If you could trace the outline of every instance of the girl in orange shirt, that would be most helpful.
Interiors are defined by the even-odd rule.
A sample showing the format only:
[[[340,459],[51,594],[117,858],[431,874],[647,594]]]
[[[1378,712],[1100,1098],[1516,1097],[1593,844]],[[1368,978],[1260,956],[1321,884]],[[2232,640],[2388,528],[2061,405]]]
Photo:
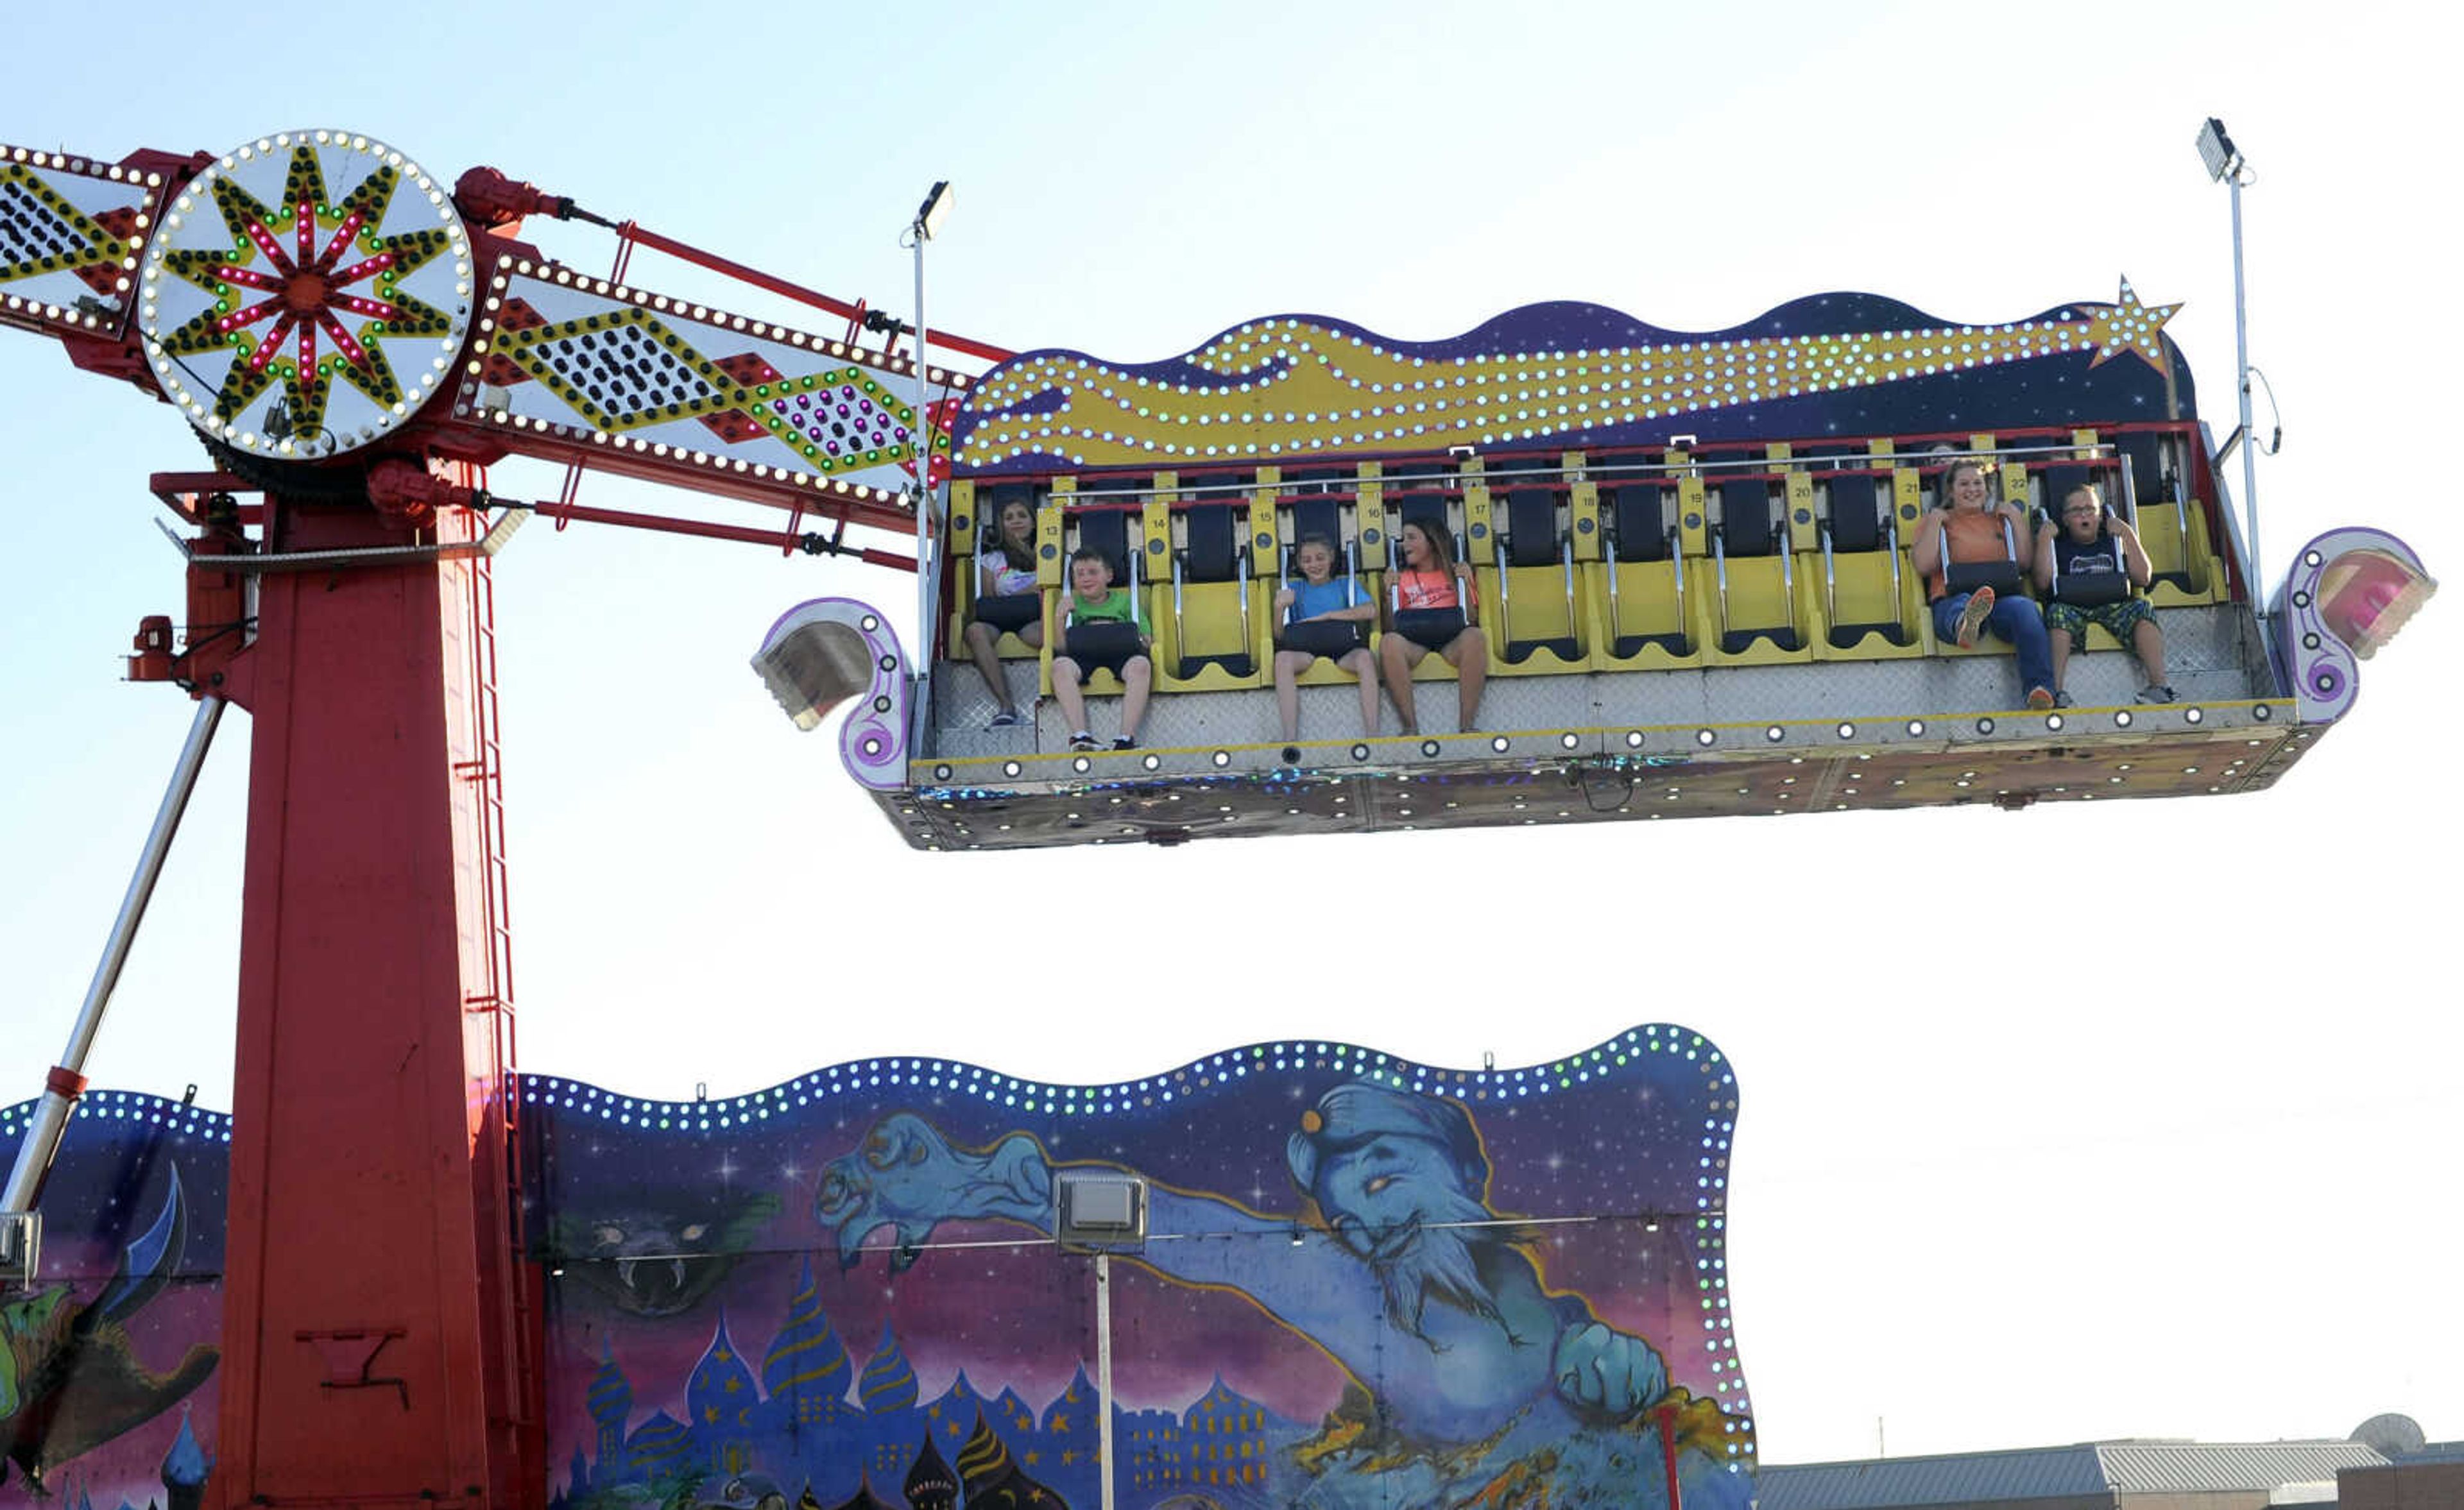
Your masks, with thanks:
[[[1392,630],[1379,643],[1384,680],[1406,734],[1418,733],[1417,700],[1410,671],[1433,650],[1458,671],[1459,729],[1473,732],[1485,678],[1486,642],[1479,624],[1476,584],[1469,567],[1455,561],[1445,533],[1407,521],[1397,536],[1403,568],[1397,575],[1397,610]]]

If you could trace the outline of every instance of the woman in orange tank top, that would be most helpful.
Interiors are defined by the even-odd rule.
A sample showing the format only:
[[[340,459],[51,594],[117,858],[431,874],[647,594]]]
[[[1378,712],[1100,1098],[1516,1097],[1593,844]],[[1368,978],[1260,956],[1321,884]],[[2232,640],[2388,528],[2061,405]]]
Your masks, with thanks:
[[[2020,595],[2017,564],[2033,558],[2032,531],[2025,514],[2011,503],[1993,503],[1982,465],[1970,459],[1952,463],[1941,481],[1942,504],[1919,522],[1912,549],[1913,564],[1927,585],[1937,640],[1971,648],[1984,628],[2014,646],[2026,707],[2034,710],[2052,709],[2055,700],[2050,639],[2037,603]],[[1947,580],[1949,567],[2005,562],[2013,563],[2006,591],[1987,583],[1969,590],[1952,590]]]

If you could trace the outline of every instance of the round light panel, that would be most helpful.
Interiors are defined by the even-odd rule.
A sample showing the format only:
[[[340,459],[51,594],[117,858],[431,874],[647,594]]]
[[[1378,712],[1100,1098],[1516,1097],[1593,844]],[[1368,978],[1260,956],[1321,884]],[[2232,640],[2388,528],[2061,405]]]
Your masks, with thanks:
[[[168,205],[142,265],[139,326],[157,382],[202,432],[237,449],[278,458],[317,458],[356,450],[407,422],[445,383],[471,324],[474,280],[472,245],[445,186],[382,141],[347,132],[314,128],[260,138],[223,156],[197,175]]]

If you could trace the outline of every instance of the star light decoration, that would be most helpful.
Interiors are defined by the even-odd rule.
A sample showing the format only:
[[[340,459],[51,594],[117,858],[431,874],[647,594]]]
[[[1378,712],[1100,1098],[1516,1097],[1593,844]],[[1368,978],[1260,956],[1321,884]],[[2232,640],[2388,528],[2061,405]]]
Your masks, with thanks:
[[[141,326],[157,381],[201,430],[241,449],[279,456],[319,456],[354,449],[407,421],[442,383],[470,325],[473,274],[471,244],[444,186],[401,153],[368,137],[332,130],[302,130],[260,139],[218,159],[184,187],[166,210],[141,272]]]
[[[2121,280],[2117,304],[2098,309],[2090,321],[2088,339],[2097,347],[2091,369],[2125,351],[2139,356],[2162,372],[2166,363],[2161,329],[2183,305],[2179,303],[2150,308],[2142,304],[2126,277]]]
[[[2163,371],[2167,359],[2161,329],[2180,305],[2145,307],[2124,279],[2116,305],[2071,305],[2061,317],[1992,324],[1705,339],[1586,349],[1422,357],[1393,350],[1369,334],[1291,317],[1246,323],[1186,359],[1186,365],[1219,381],[1195,383],[1123,371],[1068,352],[1033,355],[988,374],[967,405],[979,418],[958,458],[962,468],[1043,454],[1078,466],[1254,460],[1314,451],[1427,451],[1449,446],[1496,444],[1859,388],[2077,353],[2091,354],[2090,367],[2126,351]]]

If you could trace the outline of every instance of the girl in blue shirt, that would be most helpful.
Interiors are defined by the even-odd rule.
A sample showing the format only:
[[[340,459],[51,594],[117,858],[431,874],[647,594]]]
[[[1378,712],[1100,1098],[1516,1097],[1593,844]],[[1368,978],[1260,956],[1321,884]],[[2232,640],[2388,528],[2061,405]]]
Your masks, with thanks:
[[[1325,657],[1358,680],[1364,734],[1375,738],[1378,731],[1380,684],[1375,660],[1367,648],[1367,631],[1376,613],[1375,602],[1353,577],[1334,578],[1335,549],[1323,534],[1302,537],[1295,550],[1295,564],[1301,576],[1279,590],[1273,604],[1281,617],[1274,666],[1282,739],[1289,745],[1298,739],[1297,676],[1317,659]]]

